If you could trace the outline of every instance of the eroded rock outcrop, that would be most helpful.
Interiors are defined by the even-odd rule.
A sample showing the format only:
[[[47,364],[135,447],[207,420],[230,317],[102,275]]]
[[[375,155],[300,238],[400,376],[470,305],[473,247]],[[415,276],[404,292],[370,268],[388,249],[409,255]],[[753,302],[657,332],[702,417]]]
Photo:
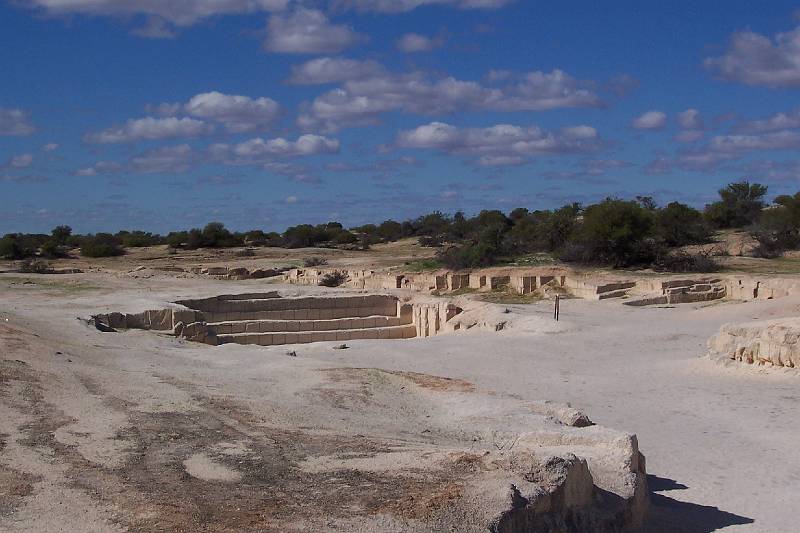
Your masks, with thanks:
[[[719,332],[709,340],[708,345],[712,356],[758,365],[770,365],[794,368],[800,366],[800,318],[783,319],[764,321],[757,321],[741,324],[727,324],[722,326]]]

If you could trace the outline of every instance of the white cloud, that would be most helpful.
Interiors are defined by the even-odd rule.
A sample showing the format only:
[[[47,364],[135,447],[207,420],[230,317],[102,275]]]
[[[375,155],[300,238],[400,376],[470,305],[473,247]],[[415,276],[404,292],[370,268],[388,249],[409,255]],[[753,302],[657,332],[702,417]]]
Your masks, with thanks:
[[[746,151],[780,150],[789,149],[800,149],[800,132],[784,130],[782,131],[751,135],[739,134],[718,136],[711,139],[710,148],[714,151],[723,153],[736,154]]]
[[[748,30],[735,33],[732,37],[729,47],[722,56],[707,58],[704,62],[705,67],[724,80],[736,81],[751,85],[760,85],[770,87],[800,87],[800,26],[791,31],[783,33],[777,33],[773,39]]]
[[[465,111],[538,111],[558,108],[599,106],[602,102],[599,97],[582,83],[560,70],[547,73],[537,71],[529,73],[500,87],[486,87],[475,81],[464,81],[449,77],[434,79],[422,72],[396,74],[383,70],[365,76],[359,69],[359,78],[343,80],[343,86],[321,95],[308,105],[298,119],[298,123],[303,129],[333,131],[348,126],[377,123],[381,114],[393,111],[426,115],[435,115]]]
[[[684,130],[675,135],[675,140],[679,142],[688,143],[695,142],[703,138],[705,132],[702,130]]]
[[[637,129],[660,129],[664,127],[666,123],[666,114],[660,111],[654,111],[649,111],[644,113],[633,121],[632,126]]]
[[[31,123],[27,113],[19,109],[0,108],[0,136],[22,136],[31,134],[36,130]]]
[[[501,124],[486,128],[460,128],[441,122],[432,122],[412,130],[402,131],[398,134],[397,145],[404,148],[434,149],[445,153],[460,154],[478,157],[478,164],[491,166],[520,164],[534,156],[550,154],[584,153],[596,150],[600,145],[600,139],[595,129],[588,126],[578,126],[559,130],[555,132],[547,132],[535,126],[525,128],[506,124]]]
[[[334,0],[334,7],[349,9],[356,9],[362,11],[375,11],[389,13],[407,12],[420,7],[435,5],[451,6],[461,9],[496,9],[505,6],[514,0]]]
[[[186,112],[195,117],[220,121],[231,133],[241,133],[268,128],[280,114],[280,105],[270,98],[262,97],[254,99],[246,96],[228,95],[216,91],[195,95],[185,106]]]
[[[50,14],[75,14],[116,16],[139,15],[149,15],[169,22],[178,26],[189,26],[200,20],[217,15],[230,15],[270,11],[283,11],[287,6],[290,0],[28,0],[28,6],[35,8],[39,8]]]
[[[678,114],[678,122],[681,128],[688,130],[701,130],[704,128],[703,121],[698,110],[693,108],[690,108]]]
[[[317,184],[323,181],[317,176],[313,174],[304,166],[280,161],[272,161],[263,164],[263,168],[268,171],[284,176],[295,182],[302,183],[308,183]]]
[[[148,16],[144,25],[133,29],[131,33],[142,38],[155,39],[171,39],[176,37],[176,33],[163,18],[152,16]]]
[[[795,160],[793,161],[755,161],[745,166],[745,172],[754,178],[763,181],[800,181],[800,161]]]
[[[332,57],[324,57],[311,60],[292,67],[292,73],[288,81],[293,84],[306,85],[324,84],[369,78],[383,75],[387,72],[379,63],[370,60],[364,61]]]
[[[704,122],[700,113],[697,109],[691,108],[677,114],[678,125],[683,129],[674,138],[679,142],[690,143],[698,141],[704,136],[705,130]]]
[[[130,166],[130,171],[141,173],[165,173],[169,174],[186,172],[192,166],[193,150],[188,144],[182,144],[181,145],[164,147],[148,151],[131,159]]]
[[[145,117],[140,119],[130,119],[124,125],[110,128],[96,133],[91,133],[84,136],[85,142],[104,144],[125,143],[146,140],[159,140],[176,138],[199,137],[210,133],[214,129],[204,122],[190,118],[178,118],[174,117],[162,118]]]
[[[749,121],[739,125],[735,128],[738,132],[753,133],[761,133],[766,132],[800,128],[800,109],[796,109],[791,111],[777,113],[764,120],[759,120]]]
[[[365,39],[351,28],[343,25],[332,24],[326,15],[321,10],[300,8],[290,14],[275,14],[269,18],[267,26],[267,37],[264,43],[264,49],[271,52],[308,54],[313,53],[336,53]]]
[[[19,169],[29,167],[33,162],[33,155],[29,153],[26,153],[11,157],[9,161],[8,166],[12,168]]]
[[[124,169],[122,165],[118,163],[110,161],[99,161],[92,166],[78,169],[72,173],[73,175],[81,177],[90,177],[116,174],[123,171]]]
[[[40,183],[47,182],[48,178],[44,176],[38,175],[24,175],[20,176],[16,175],[8,175],[0,174],[0,182],[23,183]]]
[[[433,38],[415,33],[406,33],[396,42],[396,47],[400,50],[407,53],[412,53],[429,51],[441,46],[444,41],[440,38]]]
[[[228,164],[241,165],[264,164],[277,158],[293,156],[306,156],[337,153],[340,147],[339,140],[318,135],[306,134],[300,136],[297,140],[293,141],[282,138],[269,139],[255,138],[233,145],[223,144],[216,144],[209,147],[209,153],[213,159]]]
[[[296,196],[289,196],[285,199],[285,203],[290,204],[294,204],[298,202],[298,197]]]
[[[44,145],[43,145],[41,149],[46,152],[50,152],[54,151],[59,148],[59,144],[55,143],[49,143]]]

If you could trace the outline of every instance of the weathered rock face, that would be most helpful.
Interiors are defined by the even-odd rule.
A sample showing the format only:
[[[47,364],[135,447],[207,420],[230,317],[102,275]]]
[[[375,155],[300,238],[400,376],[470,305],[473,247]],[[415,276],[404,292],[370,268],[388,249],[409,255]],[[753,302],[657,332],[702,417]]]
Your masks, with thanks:
[[[214,345],[230,343],[264,345],[276,345],[331,341],[346,341],[364,339],[402,339],[433,336],[445,331],[446,323],[463,310],[453,304],[439,299],[421,298],[408,302],[402,302],[395,296],[383,294],[370,295],[356,294],[338,296],[282,298],[275,292],[217,296],[210,298],[175,302],[185,307],[155,310],[126,314],[118,312],[93,316],[95,322],[115,329],[146,329],[171,332],[176,336],[192,341]]]
[[[768,321],[756,321],[744,324],[727,324],[722,326],[718,334],[710,339],[708,345],[712,356],[721,356],[726,358],[751,364],[780,366],[793,368],[800,366],[800,318],[785,319]]]

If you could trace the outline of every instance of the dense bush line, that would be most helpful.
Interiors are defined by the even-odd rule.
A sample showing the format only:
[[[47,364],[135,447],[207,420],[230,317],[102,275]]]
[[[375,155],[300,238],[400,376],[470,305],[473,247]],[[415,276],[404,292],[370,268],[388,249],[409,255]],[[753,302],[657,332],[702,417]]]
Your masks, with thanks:
[[[470,218],[460,212],[450,215],[438,211],[401,222],[392,220],[346,229],[338,221],[317,225],[303,224],[288,228],[282,233],[260,231],[231,232],[220,222],[211,222],[204,227],[161,235],[140,231],[121,231],[115,234],[74,235],[68,226],[58,226],[49,235],[29,234],[7,234],[0,241],[0,258],[21,259],[34,257],[55,258],[64,256],[70,249],[78,248],[85,257],[119,256],[126,248],[167,244],[174,249],[246,247],[327,247],[366,249],[373,244],[415,236],[423,246],[439,247],[437,258],[441,264],[453,269],[489,266],[529,254],[548,253],[564,261],[601,266],[624,267],[642,265],[671,271],[712,270],[716,267],[710,257],[678,250],[687,245],[709,243],[715,230],[732,228],[747,229],[758,241],[757,256],[774,257],[786,250],[800,248],[800,194],[778,197],[770,207],[764,202],[768,187],[744,181],[731,184],[719,191],[719,200],[706,206],[702,212],[678,201],[659,207],[651,197],[637,197],[636,201],[609,198],[592,205],[569,204],[558,209],[530,211],[519,207],[506,214],[497,210],[485,210]]]

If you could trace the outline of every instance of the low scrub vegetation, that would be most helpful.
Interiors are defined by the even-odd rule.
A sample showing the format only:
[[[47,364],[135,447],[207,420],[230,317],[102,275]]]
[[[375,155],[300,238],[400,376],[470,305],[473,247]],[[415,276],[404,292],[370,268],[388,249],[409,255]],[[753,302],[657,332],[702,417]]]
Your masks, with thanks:
[[[127,248],[168,244],[171,250],[183,249],[247,247],[240,255],[249,257],[253,247],[320,248],[365,249],[374,244],[415,237],[422,246],[437,248],[436,257],[407,266],[422,270],[441,267],[463,269],[503,264],[527,264],[531,258],[545,258],[590,265],[624,268],[641,266],[677,272],[712,271],[718,268],[710,254],[681,251],[684,247],[711,243],[715,231],[732,228],[747,231],[759,242],[754,254],[763,257],[777,257],[787,250],[800,248],[800,194],[777,197],[771,206],[766,203],[767,186],[743,181],[719,189],[719,199],[700,210],[679,202],[671,202],[659,207],[652,197],[638,197],[634,200],[610,198],[588,206],[572,203],[557,209],[532,211],[521,207],[507,213],[497,210],[483,210],[471,218],[460,212],[451,215],[436,211],[402,222],[391,220],[349,228],[335,221],[315,225],[303,224],[289,227],[282,233],[253,230],[242,233],[231,231],[219,222],[212,222],[203,227],[161,235],[142,231],[121,231],[115,234],[75,235],[69,226],[58,226],[49,234],[7,234],[0,241],[0,258],[16,260],[38,257],[52,259],[65,256],[77,247],[85,257],[119,256]],[[325,259],[310,257],[303,262],[308,267],[326,265]]]
[[[318,285],[326,287],[336,287],[340,286],[345,283],[348,279],[348,275],[344,272],[340,271],[336,271],[325,274],[321,277]]]
[[[328,264],[327,259],[320,257],[309,257],[304,260],[303,263],[305,267],[310,267],[323,266]]]

